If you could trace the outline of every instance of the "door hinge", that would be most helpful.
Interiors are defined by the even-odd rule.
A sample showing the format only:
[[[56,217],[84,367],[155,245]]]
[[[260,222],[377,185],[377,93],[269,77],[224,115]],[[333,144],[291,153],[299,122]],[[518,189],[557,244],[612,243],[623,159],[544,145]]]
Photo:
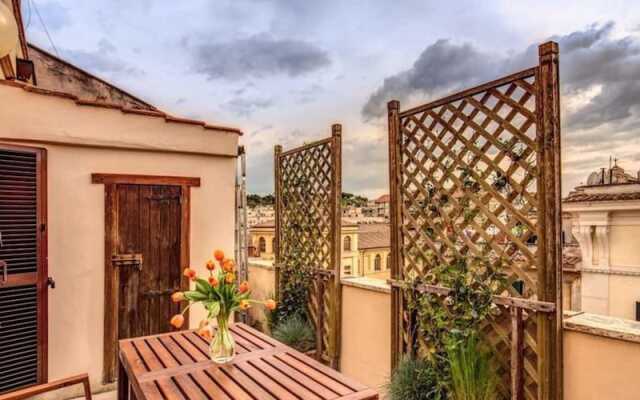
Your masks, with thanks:
[[[42,223],[41,225],[40,223],[40,232],[45,232],[46,230],[46,224]]]

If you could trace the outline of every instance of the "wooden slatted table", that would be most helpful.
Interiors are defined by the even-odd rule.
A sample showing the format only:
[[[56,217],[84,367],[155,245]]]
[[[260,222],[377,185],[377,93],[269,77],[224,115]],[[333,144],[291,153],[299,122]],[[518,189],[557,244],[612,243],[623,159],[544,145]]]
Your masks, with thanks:
[[[172,399],[231,400],[243,399],[252,400],[306,399],[321,400],[337,399],[352,400],[378,399],[377,393],[354,381],[340,373],[245,325],[239,323],[230,327],[236,343],[237,356],[229,364],[219,365],[209,360],[207,342],[193,331],[183,331],[120,341],[118,399],[155,400]]]

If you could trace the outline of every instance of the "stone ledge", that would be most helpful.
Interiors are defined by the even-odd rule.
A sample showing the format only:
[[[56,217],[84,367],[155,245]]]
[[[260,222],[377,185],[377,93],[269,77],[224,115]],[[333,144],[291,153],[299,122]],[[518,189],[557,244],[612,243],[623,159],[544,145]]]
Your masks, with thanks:
[[[272,260],[265,260],[249,259],[248,262],[248,267],[252,267],[259,268],[271,271],[275,271]]]
[[[391,292],[390,285],[385,281],[380,279],[376,279],[364,277],[351,277],[347,278],[341,278],[341,285],[367,290],[375,291],[388,294]]]
[[[600,336],[637,343],[640,343],[640,322],[620,318],[584,313],[576,313],[565,317],[564,324],[565,330]]]

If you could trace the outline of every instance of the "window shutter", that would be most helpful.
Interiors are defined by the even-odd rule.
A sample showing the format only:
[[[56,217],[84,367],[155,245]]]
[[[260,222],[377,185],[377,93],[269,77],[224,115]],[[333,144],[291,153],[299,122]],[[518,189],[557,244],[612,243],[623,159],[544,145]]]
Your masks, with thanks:
[[[35,149],[0,145],[0,393],[5,392],[41,382],[45,374],[43,368],[44,360],[42,343],[46,343],[46,326],[46,306],[46,286],[43,282],[43,276],[46,272],[40,252],[44,233],[41,229],[43,205],[39,200],[43,177],[41,171],[42,151]]]

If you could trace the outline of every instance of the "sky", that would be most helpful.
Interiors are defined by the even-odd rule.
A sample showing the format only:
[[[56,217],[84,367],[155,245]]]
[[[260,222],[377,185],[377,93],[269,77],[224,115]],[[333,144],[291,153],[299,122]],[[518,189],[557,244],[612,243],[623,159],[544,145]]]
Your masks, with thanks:
[[[591,171],[608,166],[610,155],[619,159],[619,165],[636,175],[640,162],[640,1],[551,1],[545,0],[527,1],[333,0],[314,1],[294,0],[100,0],[22,0],[28,40],[133,93],[169,113],[237,127],[245,133],[240,142],[247,148],[248,192],[265,194],[273,191],[273,146],[280,143],[285,149],[328,136],[333,122],[343,124],[343,190],[374,197],[388,192],[386,102],[392,99],[400,99],[402,110],[536,64],[538,44],[550,39],[560,43],[563,194],[586,180]]]

